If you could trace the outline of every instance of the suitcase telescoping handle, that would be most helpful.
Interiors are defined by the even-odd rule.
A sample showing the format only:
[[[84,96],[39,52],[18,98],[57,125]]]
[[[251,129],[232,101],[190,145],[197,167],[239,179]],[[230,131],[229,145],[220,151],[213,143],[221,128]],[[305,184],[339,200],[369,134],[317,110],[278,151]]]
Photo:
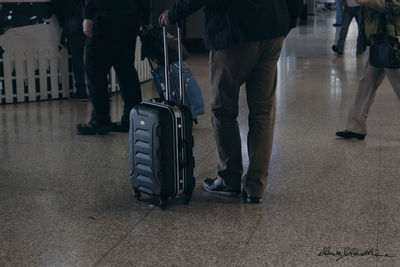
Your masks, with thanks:
[[[182,32],[181,27],[179,22],[177,25],[178,58],[179,83],[179,89],[180,97],[179,95],[181,105],[185,104],[184,103],[184,92],[183,69],[183,58],[182,54],[183,49],[182,44]],[[165,74],[165,79],[166,99],[167,101],[171,100],[171,99],[170,92],[171,94],[170,87],[171,86],[170,79],[170,67],[168,51],[167,32],[167,30],[165,26],[163,26],[163,32],[164,52]]]
[[[169,67],[169,57],[168,52],[167,35],[167,31],[166,26],[163,26],[163,35],[164,53],[164,59],[165,77],[165,84],[166,96],[166,100],[169,101],[170,99],[170,86]]]

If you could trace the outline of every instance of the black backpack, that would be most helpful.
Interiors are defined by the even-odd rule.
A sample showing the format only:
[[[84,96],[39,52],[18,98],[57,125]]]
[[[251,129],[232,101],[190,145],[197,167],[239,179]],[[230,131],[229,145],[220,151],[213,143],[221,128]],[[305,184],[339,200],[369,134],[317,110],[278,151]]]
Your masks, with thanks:
[[[150,29],[144,28],[140,34],[140,38],[142,43],[141,54],[141,58],[143,61],[146,57],[150,60],[159,65],[164,65],[164,55],[163,32],[161,27],[157,27]],[[168,34],[168,40],[167,38],[168,47],[168,51],[170,62],[171,63],[178,61],[178,43],[177,38],[173,36]],[[183,47],[183,60],[186,60],[188,58],[188,54],[187,50]]]
[[[379,68],[383,68],[396,69],[400,68],[400,45],[398,37],[398,29],[393,17],[394,16],[392,0],[386,0],[385,4],[386,8],[385,14],[382,14],[382,22],[381,29],[377,30],[380,31],[372,37],[372,44],[370,50],[370,54],[369,63],[373,66]],[[387,31],[387,27],[388,23],[393,24],[395,31],[395,36],[390,36]]]

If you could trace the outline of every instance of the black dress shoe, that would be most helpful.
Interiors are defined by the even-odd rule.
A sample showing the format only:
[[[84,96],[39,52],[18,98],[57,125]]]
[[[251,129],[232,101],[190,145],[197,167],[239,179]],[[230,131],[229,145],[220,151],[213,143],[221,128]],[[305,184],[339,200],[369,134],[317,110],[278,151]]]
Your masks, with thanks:
[[[255,197],[248,195],[246,191],[243,189],[242,193],[242,197],[247,203],[256,204],[261,203],[263,201],[262,197]]]
[[[129,132],[130,129],[129,124],[129,123],[116,122],[112,122],[111,125],[111,131],[116,132]]]
[[[336,27],[341,27],[343,25],[339,23],[334,23],[333,26]]]
[[[340,47],[336,45],[333,45],[332,48],[333,51],[340,55],[343,55],[343,48]]]
[[[362,49],[357,49],[356,52],[357,55],[359,55],[363,54],[366,50],[366,48],[360,48]]]
[[[354,138],[360,140],[364,140],[366,135],[367,134],[362,134],[356,133],[346,130],[344,131],[342,131],[336,132],[336,136],[343,138],[348,139]]]
[[[111,130],[110,124],[99,124],[94,122],[90,122],[86,124],[78,124],[75,129],[79,135],[104,135],[110,132]]]
[[[231,196],[236,196],[240,194],[240,188],[239,190],[235,190],[225,186],[220,178],[216,178],[212,179],[206,179],[203,183],[202,185],[205,190],[211,193],[222,194],[220,195]]]

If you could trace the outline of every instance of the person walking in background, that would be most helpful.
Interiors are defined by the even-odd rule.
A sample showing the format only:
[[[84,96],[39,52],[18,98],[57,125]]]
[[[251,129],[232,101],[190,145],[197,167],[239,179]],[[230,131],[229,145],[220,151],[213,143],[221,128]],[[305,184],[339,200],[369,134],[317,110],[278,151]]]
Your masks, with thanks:
[[[303,4],[303,0],[262,0],[252,1],[246,0],[236,1],[216,0],[212,1],[202,0],[178,0],[172,7],[160,16],[160,25],[170,25],[188,16],[203,7],[206,15],[205,40],[207,48],[211,50],[209,62],[213,134],[216,142],[219,157],[218,176],[213,179],[206,179],[203,183],[204,189],[212,193],[227,195],[240,195],[243,170],[240,132],[237,120],[238,112],[239,91],[242,84],[246,83],[247,99],[249,110],[249,130],[247,142],[250,162],[247,173],[243,179],[243,187],[242,196],[248,203],[259,203],[262,197],[267,184],[268,167],[272,148],[274,130],[275,110],[275,96],[277,81],[277,63],[279,59],[283,41],[290,30],[295,26]]]
[[[356,97],[353,105],[350,110],[348,117],[346,130],[342,131],[336,132],[336,136],[347,139],[354,138],[359,140],[363,140],[367,133],[367,128],[366,123],[369,110],[373,102],[377,90],[386,75],[397,97],[400,99],[400,69],[378,68],[371,65],[368,60],[358,86]],[[387,31],[389,36],[396,37],[395,28],[400,29],[400,0],[389,0],[392,2],[394,11],[393,18],[394,23],[387,22],[386,29],[382,29],[384,24],[385,15],[386,9],[385,4],[385,0],[357,0],[358,4],[365,5],[365,32],[368,39],[373,43],[376,35],[382,30]]]
[[[61,28],[62,26],[67,39],[67,43],[70,53],[72,56],[72,67],[75,83],[76,92],[71,94],[71,99],[84,100],[88,100],[84,64],[84,50],[86,37],[85,36],[82,29],[83,16],[82,12],[84,3],[83,0],[53,0],[52,3],[54,8],[54,12],[58,18]]]
[[[343,0],[335,0],[336,8],[336,22],[332,25],[339,28],[342,24],[343,16]]]
[[[332,46],[332,50],[338,54],[343,55],[344,47],[351,21],[355,18],[357,22],[358,26],[357,51],[356,49],[356,54],[362,54],[366,49],[364,30],[363,28],[362,7],[354,0],[344,0],[345,7],[344,8],[344,15],[342,24],[340,32],[339,38],[336,44]]]
[[[78,134],[88,135],[101,134],[106,134],[111,131],[129,132],[129,115],[132,108],[141,102],[142,98],[138,75],[134,65],[136,40],[139,33],[140,26],[148,24],[150,17],[150,8],[147,0],[86,0],[84,11],[83,31],[89,37],[86,49],[86,71],[90,95],[90,99],[93,105],[93,109],[90,122],[86,124],[79,124],[75,127]],[[107,78],[111,67],[114,67],[124,104],[123,113],[120,122],[115,123],[111,123],[110,118],[109,87]]]

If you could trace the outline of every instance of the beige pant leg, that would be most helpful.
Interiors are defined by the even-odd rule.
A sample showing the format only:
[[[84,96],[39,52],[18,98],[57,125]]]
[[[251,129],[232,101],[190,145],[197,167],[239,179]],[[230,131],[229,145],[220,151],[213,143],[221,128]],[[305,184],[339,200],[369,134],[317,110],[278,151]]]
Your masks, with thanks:
[[[212,51],[210,55],[210,77],[213,135],[216,143],[219,159],[217,174],[224,184],[234,190],[240,191],[241,187],[241,181],[243,172],[240,129],[237,120],[239,109],[238,103],[241,85],[245,82],[247,77],[258,62],[261,52],[261,42],[248,42],[239,44],[224,50]]]
[[[268,168],[270,160],[273,142],[275,117],[275,95],[277,84],[277,63],[279,59],[284,38],[276,38],[269,40],[263,41],[262,52],[256,65],[246,80],[247,99],[249,110],[249,131],[247,140],[249,160],[249,165],[248,170],[243,180],[244,188],[249,195],[256,197],[261,197],[267,185]]]
[[[385,72],[393,89],[397,96],[400,101],[400,69],[385,69]]]
[[[385,75],[385,70],[373,67],[367,62],[361,79],[360,79],[356,96],[354,103],[350,110],[348,117],[347,128],[349,131],[361,134],[367,134],[367,129],[366,122],[369,110],[374,100],[376,94],[376,90],[382,82]],[[397,84],[399,84],[399,79],[397,79]]]

